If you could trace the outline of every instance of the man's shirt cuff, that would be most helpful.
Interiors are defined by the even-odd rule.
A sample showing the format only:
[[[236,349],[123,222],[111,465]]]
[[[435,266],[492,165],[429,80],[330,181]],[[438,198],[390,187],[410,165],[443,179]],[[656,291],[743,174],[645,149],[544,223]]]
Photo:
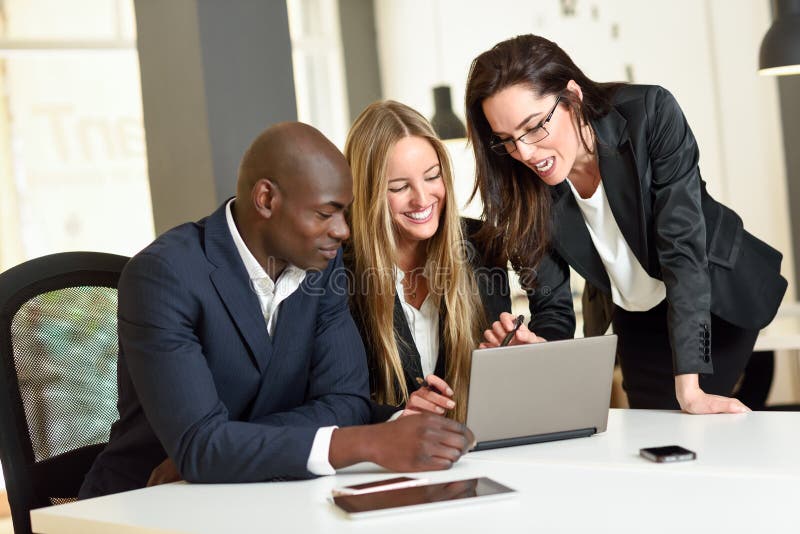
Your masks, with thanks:
[[[331,439],[333,431],[339,426],[331,426],[329,427],[322,427],[317,430],[312,446],[307,463],[307,468],[310,473],[317,475],[332,475],[336,473],[335,469],[329,464],[329,452]]]

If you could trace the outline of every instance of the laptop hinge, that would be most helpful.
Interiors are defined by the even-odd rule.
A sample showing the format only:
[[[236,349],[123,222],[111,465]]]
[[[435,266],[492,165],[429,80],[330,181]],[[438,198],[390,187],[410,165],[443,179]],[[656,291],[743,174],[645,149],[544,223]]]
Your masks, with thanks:
[[[591,436],[596,433],[596,427],[541,434],[497,440],[479,442],[472,451],[478,451],[504,447],[533,444],[543,442]]]

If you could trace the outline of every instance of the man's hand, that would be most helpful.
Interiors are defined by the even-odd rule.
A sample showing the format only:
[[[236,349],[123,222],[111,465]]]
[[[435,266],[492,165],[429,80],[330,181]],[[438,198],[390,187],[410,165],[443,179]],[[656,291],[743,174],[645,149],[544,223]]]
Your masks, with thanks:
[[[425,379],[434,389],[422,387],[413,392],[410,396],[401,416],[416,415],[425,412],[442,415],[455,407],[455,403],[451,398],[453,395],[453,390],[444,380],[434,374],[430,374]]]
[[[506,335],[514,329],[515,316],[506,312],[500,314],[499,319],[492,324],[491,328],[484,331],[484,337],[485,341],[478,346],[482,348],[498,347]],[[529,330],[523,322],[508,345],[517,345],[544,342],[547,341]]]
[[[448,469],[464,454],[475,445],[474,435],[465,425],[438,415],[425,413],[401,418],[394,421],[366,426],[345,427],[334,430],[331,440],[329,455],[330,465],[336,469],[364,461],[370,461],[393,471],[408,472]]]
[[[146,485],[148,487],[169,483],[176,482],[182,480],[181,476],[171,458],[168,457],[152,471]]]
[[[687,413],[694,414],[733,413],[743,413],[751,411],[750,409],[737,399],[705,393],[699,386],[698,374],[684,374],[675,376],[676,396],[680,405],[682,410]]]

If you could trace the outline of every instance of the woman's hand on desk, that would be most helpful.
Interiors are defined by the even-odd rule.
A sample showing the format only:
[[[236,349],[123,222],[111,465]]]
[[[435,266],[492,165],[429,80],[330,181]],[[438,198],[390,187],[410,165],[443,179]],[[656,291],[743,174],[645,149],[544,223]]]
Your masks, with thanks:
[[[499,319],[492,324],[490,329],[484,330],[484,341],[478,346],[481,348],[499,347],[507,334],[514,331],[515,325],[515,316],[506,312],[500,314]],[[517,345],[544,342],[547,341],[529,330],[527,326],[523,322],[517,330],[510,342],[509,345]]]
[[[687,413],[694,414],[735,413],[743,413],[752,411],[738,399],[705,393],[700,387],[697,374],[684,374],[675,376],[676,396],[680,405],[682,410]]]
[[[425,412],[442,415],[448,410],[452,410],[455,406],[455,402],[451,398],[453,395],[453,390],[444,380],[433,374],[431,374],[425,377],[426,382],[432,387],[421,387],[413,392],[410,396],[401,416],[415,415]]]

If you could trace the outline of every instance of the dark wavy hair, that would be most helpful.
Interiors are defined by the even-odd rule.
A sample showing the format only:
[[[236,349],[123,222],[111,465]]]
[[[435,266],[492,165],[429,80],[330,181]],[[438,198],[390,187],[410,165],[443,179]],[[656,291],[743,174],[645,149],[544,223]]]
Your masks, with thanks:
[[[507,265],[509,260],[517,272],[536,266],[549,247],[551,194],[547,185],[530,169],[510,156],[495,154],[490,148],[492,130],[484,114],[482,104],[485,99],[511,86],[522,85],[529,88],[536,96],[557,95],[562,97],[562,104],[570,108],[584,146],[591,152],[589,140],[585,139],[581,126],[608,113],[611,108],[612,96],[621,83],[597,83],[588,78],[558,45],[542,37],[529,34],[515,37],[499,43],[473,60],[468,77],[465,99],[468,137],[474,151],[476,166],[476,181],[471,197],[479,193],[483,204],[483,217],[486,222],[476,237],[485,252],[487,262],[497,265]],[[572,79],[582,88],[583,101],[565,88]],[[526,289],[532,289],[536,282],[530,279],[521,281]]]

